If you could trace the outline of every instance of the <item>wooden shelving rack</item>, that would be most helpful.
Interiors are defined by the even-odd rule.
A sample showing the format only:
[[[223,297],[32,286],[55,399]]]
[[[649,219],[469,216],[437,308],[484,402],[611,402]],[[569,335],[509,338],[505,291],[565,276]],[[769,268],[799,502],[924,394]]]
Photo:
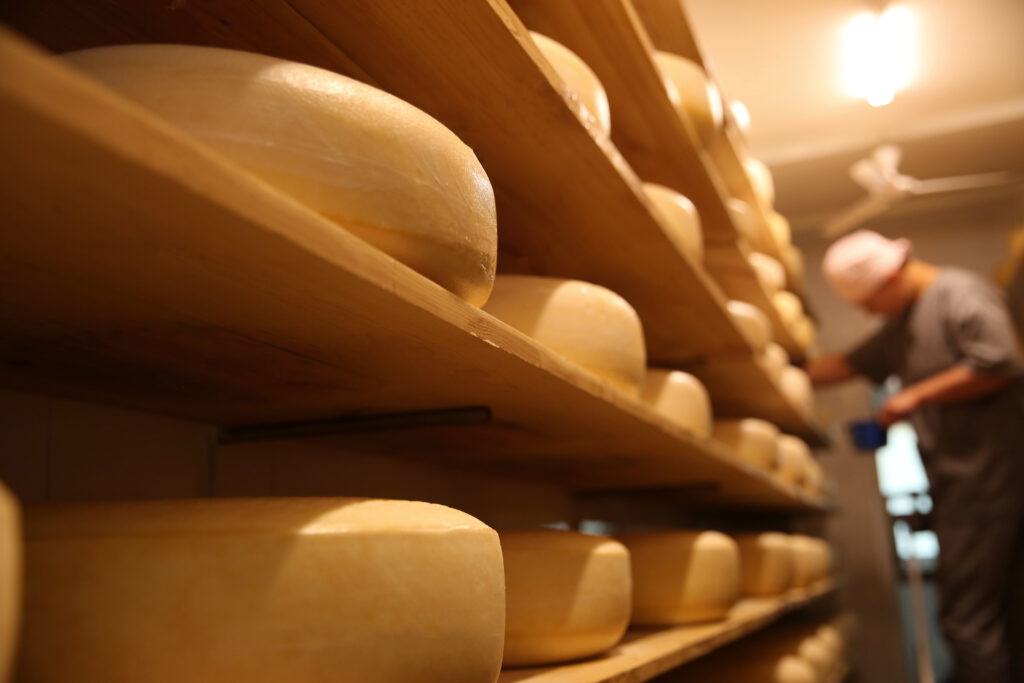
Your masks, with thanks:
[[[347,423],[327,438],[340,450],[405,457],[470,470],[535,478],[579,492],[678,488],[680,497],[695,506],[821,513],[830,506],[739,460],[717,442],[695,438],[639,401],[589,374],[240,170],[151,115],[12,34],[0,33],[0,174],[0,324],[0,385],[218,424],[227,436]],[[794,359],[803,353],[786,334],[746,259],[724,203],[732,182],[671,110],[649,57],[661,34],[648,34],[629,0],[573,0],[561,3],[505,1],[308,0],[193,3],[140,0],[15,2],[0,7],[0,20],[53,52],[119,43],[170,42],[231,47],[309,63],[379,86],[435,116],[473,148],[494,184],[499,218],[499,273],[527,272],[594,281],[622,294],[642,316],[651,363],[690,370],[707,384],[718,416],[762,417],[818,445],[824,440],[813,416],[802,414],[783,397],[724,308],[727,297],[747,300],[765,310]],[[500,681],[642,681],[758,628],[832,590],[822,586],[780,600],[744,601],[724,623],[633,634],[608,658],[540,671],[505,671]],[[578,52],[602,76],[612,99],[613,140],[601,137],[531,41],[520,18]],[[642,192],[638,175],[686,192],[701,211],[709,250],[703,267],[679,252]],[[359,424],[401,424],[401,429],[364,429]]]

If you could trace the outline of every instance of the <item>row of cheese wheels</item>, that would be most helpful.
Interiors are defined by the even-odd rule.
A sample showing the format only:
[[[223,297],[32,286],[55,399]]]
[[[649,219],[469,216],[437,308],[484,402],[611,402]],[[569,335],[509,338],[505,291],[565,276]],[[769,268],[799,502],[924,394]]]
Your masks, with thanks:
[[[680,668],[653,680],[657,683],[678,683],[709,680],[727,683],[839,683],[848,669],[848,656],[853,627],[851,618],[845,615],[828,619],[804,619],[788,624],[781,624],[763,633],[748,639],[710,657]]]
[[[97,48],[63,55],[66,60],[195,137],[237,165],[372,244],[475,305],[483,305],[491,294],[497,263],[497,219],[492,186],[474,154],[456,135],[424,112],[373,87],[321,69],[254,54],[224,49],[167,45],[138,45]],[[679,192],[647,183],[644,190],[680,250],[698,264],[702,259],[703,241],[699,217],[692,203]],[[590,79],[594,74],[563,47],[538,36],[539,43],[562,75],[580,90],[578,73]],[[602,106],[584,98],[607,125],[607,98]]]
[[[18,680],[91,683],[108,682],[318,681],[492,683],[502,666],[541,664],[590,656],[611,648],[630,624],[672,624],[723,618],[742,591],[763,595],[809,584],[829,574],[831,557],[822,541],[771,534],[741,536],[737,541],[717,532],[651,532],[614,538],[553,530],[494,531],[466,513],[430,503],[350,498],[223,499],[63,504],[26,507],[22,527],[16,502],[0,486],[0,680],[4,680],[16,655]]]

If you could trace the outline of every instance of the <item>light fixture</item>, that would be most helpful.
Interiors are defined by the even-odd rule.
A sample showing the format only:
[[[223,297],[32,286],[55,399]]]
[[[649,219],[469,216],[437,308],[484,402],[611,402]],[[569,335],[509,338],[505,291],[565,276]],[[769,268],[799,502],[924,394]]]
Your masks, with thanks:
[[[879,14],[865,13],[853,17],[844,27],[841,42],[842,77],[843,87],[849,94],[866,99],[869,104],[876,107],[892,102],[896,93],[908,85],[914,75],[917,50],[915,17],[909,9],[899,6],[891,6]]]

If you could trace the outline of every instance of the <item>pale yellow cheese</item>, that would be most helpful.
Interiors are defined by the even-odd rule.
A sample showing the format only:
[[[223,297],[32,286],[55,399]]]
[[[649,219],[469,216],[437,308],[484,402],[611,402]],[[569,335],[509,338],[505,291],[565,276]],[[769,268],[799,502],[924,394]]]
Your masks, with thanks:
[[[723,534],[711,531],[632,532],[618,537],[629,548],[633,577],[633,603],[632,624],[646,626],[688,623],[724,619],[740,595],[740,560],[736,541]]]
[[[723,126],[724,114],[721,96],[717,88],[709,79],[701,66],[692,61],[668,52],[656,51],[652,57],[664,80],[671,83],[673,87],[665,87],[671,101],[681,118],[690,122],[698,136],[700,144],[708,148]],[[672,99],[674,93],[679,99]]]
[[[782,594],[792,586],[794,569],[794,550],[791,542],[784,534],[773,532],[742,534],[735,536],[739,549],[742,574],[741,587],[743,594],[753,596],[774,596]]]
[[[507,611],[505,631],[504,666],[523,666],[547,664],[596,655],[612,647],[620,640],[628,625],[630,613],[631,587],[629,554],[622,544],[610,538],[556,530],[507,530],[499,533],[504,559]]]
[[[22,537],[20,508],[16,499],[0,481],[0,682],[7,681],[11,673],[17,645],[21,619],[22,567]]]
[[[776,475],[785,482],[798,485],[803,485],[806,476],[809,462],[813,460],[813,456],[806,442],[799,438],[791,435],[782,434],[778,438],[777,444],[778,450],[778,465],[776,471]]]
[[[712,434],[712,413],[711,400],[705,387],[696,377],[684,371],[649,368],[641,395],[642,399],[663,415],[696,436],[706,438]]]
[[[756,198],[763,209],[769,211],[774,203],[775,194],[773,178],[770,170],[766,164],[758,159],[749,156],[744,159],[743,164]]]
[[[60,683],[184,683],[281,683],[319,683],[323,681],[474,683],[494,681],[500,668],[504,635],[505,596],[501,549],[495,532],[471,516],[443,506],[416,502],[334,498],[267,498],[83,504],[26,508],[26,593],[23,644],[19,657],[19,680]]]
[[[777,427],[771,423],[757,418],[743,418],[741,419],[717,419],[714,424],[714,439],[722,443],[737,457],[756,466],[769,470],[776,468],[779,432]]]
[[[593,118],[601,134],[609,137],[611,130],[611,124],[609,104],[606,92],[597,76],[581,58],[562,44],[542,34],[531,31],[530,35],[541,52],[568,88],[570,96],[574,96]]]
[[[780,318],[789,330],[794,328],[799,320],[804,316],[804,311],[802,303],[796,295],[788,291],[776,291],[772,296],[772,302]]]
[[[811,635],[800,641],[796,652],[797,656],[809,662],[814,668],[820,680],[824,680],[840,666],[835,653],[822,640],[815,635]]]
[[[738,326],[750,343],[755,353],[763,353],[772,341],[772,335],[771,324],[766,315],[759,309],[751,304],[731,299],[727,304],[727,310],[735,324]]]
[[[759,233],[756,216],[750,206],[742,200],[735,198],[731,198],[726,201],[726,208],[739,235],[742,240],[751,245],[759,243]]]
[[[801,315],[792,326],[791,333],[798,345],[803,348],[808,349],[815,345],[817,338],[817,332],[816,327],[807,315]]]
[[[63,55],[64,59],[190,134],[256,176],[475,305],[486,302],[495,274],[497,242],[495,202],[490,182],[472,150],[437,120],[411,105],[376,88],[322,69],[257,54],[216,48],[172,45],[136,45],[97,48]]]
[[[646,353],[642,327],[637,313],[622,297],[601,286],[579,281],[535,276],[503,275],[496,279],[492,295],[484,310],[545,346],[625,391],[636,394],[642,386],[646,372]]]
[[[643,183],[642,187],[646,195],[651,201],[669,229],[668,235],[680,251],[687,254],[697,264],[703,262],[704,246],[702,228],[697,209],[689,199],[673,189],[654,183]]]
[[[772,211],[768,213],[768,222],[771,233],[775,243],[784,255],[787,250],[792,248],[792,238],[791,227],[787,219],[781,214],[776,211]]]
[[[774,342],[767,345],[762,357],[763,364],[773,382],[780,383],[782,372],[790,363],[790,358],[788,354],[782,346]]]
[[[809,494],[820,496],[824,494],[825,490],[825,474],[824,469],[819,461],[810,456],[805,463],[805,474],[803,480],[803,487]]]
[[[804,278],[805,268],[802,252],[796,247],[790,244],[782,248],[782,261],[786,267],[789,274],[794,281],[798,283],[803,282]]]
[[[794,553],[794,571],[793,586],[798,587],[805,587],[830,576],[832,571],[833,556],[829,543],[823,539],[802,535],[795,535],[791,537]]]
[[[794,655],[785,655],[776,662],[772,675],[771,683],[825,683],[818,675],[814,666],[804,658]]]
[[[732,119],[735,123],[738,130],[744,141],[749,134],[751,125],[751,118],[749,110],[742,101],[733,99],[729,101],[728,105]]]
[[[781,294],[786,282],[786,272],[781,262],[767,255],[757,252],[752,252],[747,257],[764,289],[770,294]]]
[[[780,390],[790,403],[806,416],[811,417],[814,411],[814,401],[812,384],[807,374],[803,369],[793,366],[787,366],[783,371],[780,378]]]

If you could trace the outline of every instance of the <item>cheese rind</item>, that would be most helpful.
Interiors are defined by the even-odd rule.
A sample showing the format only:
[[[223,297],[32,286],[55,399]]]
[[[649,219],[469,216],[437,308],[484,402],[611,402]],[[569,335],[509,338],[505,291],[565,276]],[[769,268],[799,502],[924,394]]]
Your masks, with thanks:
[[[56,682],[222,683],[228,681],[313,683],[328,680],[375,682],[403,680],[474,683],[495,680],[501,664],[505,603],[501,550],[496,533],[470,515],[438,505],[401,501],[325,498],[270,498],[133,502],[30,507],[26,509],[26,590],[24,639],[18,666],[25,680]]]
[[[764,469],[771,470],[777,466],[779,429],[771,423],[757,418],[743,418],[741,419],[721,419],[715,421],[713,436],[715,440],[721,442],[738,458]]]
[[[726,208],[741,239],[747,243],[753,245],[759,243],[759,233],[755,215],[748,203],[736,198],[731,198],[726,201]]]
[[[833,559],[831,548],[828,542],[823,539],[802,535],[795,535],[790,537],[794,553],[794,570],[793,583],[794,587],[806,587],[831,575]]]
[[[809,463],[813,461],[813,455],[807,443],[798,437],[782,434],[777,439],[778,455],[778,466],[775,472],[779,478],[788,483],[802,486],[806,480]]]
[[[776,211],[771,211],[768,215],[768,223],[775,243],[784,255],[791,249],[796,249],[792,245],[792,234],[791,227],[788,220],[781,214]],[[785,261],[785,255],[783,260]]]
[[[529,32],[534,42],[568,88],[571,95],[575,96],[594,119],[603,136],[609,136],[611,131],[611,122],[608,98],[606,92],[597,76],[581,58],[564,45],[542,34],[533,31]]]
[[[772,296],[773,305],[778,313],[780,318],[788,329],[792,330],[804,315],[803,305],[799,298],[791,292],[787,291],[776,291]]]
[[[717,88],[709,79],[701,66],[690,60],[668,52],[656,51],[653,55],[653,59],[664,80],[670,82],[673,87],[666,87],[670,100],[680,117],[690,122],[698,136],[701,145],[709,147],[723,126],[724,116],[722,100]],[[672,99],[673,94],[678,95],[678,100]]]
[[[485,303],[495,275],[497,246],[496,212],[491,182],[470,148],[438,121],[411,105],[376,88],[322,69],[257,54],[216,48],[175,45],[132,45],[96,48],[67,54],[61,57],[190,134],[256,176],[475,305]]]
[[[22,593],[22,537],[20,508],[16,499],[0,481],[0,681],[7,681],[13,665],[18,639],[21,617]]]
[[[497,278],[491,297],[484,310],[559,354],[629,393],[636,394],[642,386],[646,372],[646,353],[642,327],[636,311],[620,296],[601,286],[575,280],[519,275],[502,275]]]
[[[755,252],[748,255],[748,260],[754,269],[759,281],[767,292],[772,295],[781,294],[786,282],[786,274],[782,263],[771,257],[761,253]]]
[[[756,198],[763,209],[767,211],[771,209],[775,197],[773,177],[769,168],[765,163],[753,157],[746,157],[743,162],[744,167],[749,179]]]
[[[696,436],[702,438],[710,437],[712,429],[712,410],[710,397],[704,385],[694,376],[682,371],[648,368],[641,396],[642,399],[663,415]]]
[[[629,554],[622,544],[610,538],[563,531],[532,529],[499,531],[504,559],[507,606],[505,630],[504,666],[531,666],[571,660],[598,654],[613,646],[621,639],[629,623],[631,592]]]
[[[679,250],[687,254],[697,264],[703,261],[704,248],[702,228],[697,209],[689,199],[673,189],[654,183],[642,183],[643,190],[664,220],[665,225],[670,229],[668,234]]]
[[[712,531],[667,531],[624,534],[618,537],[629,550],[633,577],[633,601],[632,624],[645,626],[666,625],[724,619],[738,598],[740,589],[740,560],[736,541],[723,534]]]
[[[767,345],[762,357],[763,365],[768,373],[773,382],[780,383],[782,372],[790,363],[790,358],[788,354],[782,346],[774,342]]]
[[[746,302],[731,300],[727,302],[727,310],[733,320],[743,333],[750,343],[755,353],[763,353],[772,341],[771,323],[765,314],[755,306]]]
[[[783,369],[780,379],[780,390],[791,404],[806,416],[811,417],[814,412],[814,401],[812,384],[807,374],[803,369],[790,365]]]
[[[784,534],[772,532],[741,534],[734,537],[738,545],[742,572],[741,587],[743,594],[753,596],[773,596],[780,595],[789,589],[793,582],[794,568],[794,551],[792,543]]]

